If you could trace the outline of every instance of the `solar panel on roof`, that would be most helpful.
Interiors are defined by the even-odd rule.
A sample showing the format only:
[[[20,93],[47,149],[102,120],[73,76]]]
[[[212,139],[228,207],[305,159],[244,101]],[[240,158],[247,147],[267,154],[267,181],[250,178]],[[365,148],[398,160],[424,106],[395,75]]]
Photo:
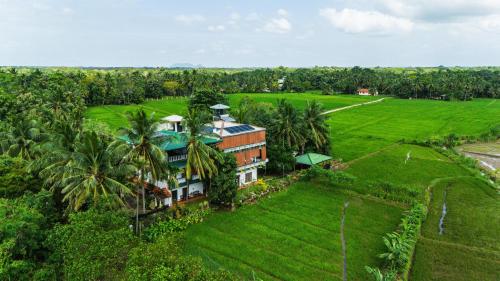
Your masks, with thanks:
[[[246,124],[242,125],[241,125],[230,127],[225,128],[225,130],[232,134],[237,133],[248,131],[256,130],[251,126]]]

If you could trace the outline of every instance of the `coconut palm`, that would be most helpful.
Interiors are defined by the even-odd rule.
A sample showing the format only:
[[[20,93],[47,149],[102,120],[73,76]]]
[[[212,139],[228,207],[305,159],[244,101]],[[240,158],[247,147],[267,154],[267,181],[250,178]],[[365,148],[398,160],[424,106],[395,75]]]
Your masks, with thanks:
[[[61,192],[64,194],[63,201],[69,202],[69,206],[75,210],[77,210],[91,198],[94,204],[98,202],[101,197],[108,199],[115,203],[124,204],[124,197],[132,193],[128,187],[117,179],[122,178],[133,171],[135,168],[128,164],[116,165],[120,159],[115,153],[112,146],[101,140],[95,132],[89,132],[82,135],[81,142],[77,143],[69,161],[64,170],[61,182],[64,187]]]
[[[326,119],[325,115],[322,114],[322,107],[317,101],[313,100],[312,102],[308,102],[305,110],[303,119],[307,137],[310,142],[319,150],[323,150],[324,146],[328,143],[328,127],[325,121]]]
[[[11,130],[6,132],[2,132],[0,136],[2,151],[8,154],[13,157],[20,157],[27,160],[33,160],[35,157],[35,148],[43,139],[45,135],[42,131],[40,126],[36,120],[29,120],[25,119],[16,124]]]
[[[273,131],[276,135],[277,139],[281,140],[282,146],[287,145],[290,147],[294,147],[299,146],[303,144],[304,140],[302,133],[303,128],[301,127],[302,121],[296,109],[289,102],[284,99],[278,101]]]
[[[212,133],[203,130],[205,125],[212,121],[212,116],[207,111],[196,109],[190,109],[184,121],[184,127],[188,129],[187,152],[187,161],[185,170],[188,183],[193,174],[198,174],[201,179],[210,178],[218,172],[217,166],[215,160],[222,161],[221,157],[217,151],[203,142],[203,138]]]
[[[168,166],[166,154],[159,146],[169,139],[165,136],[157,133],[159,123],[154,119],[154,112],[149,117],[143,109],[140,109],[135,112],[128,112],[127,117],[131,128],[121,128],[120,132],[127,138],[127,142],[117,146],[117,150],[128,150],[123,159],[126,162],[130,162],[135,163],[139,170],[139,176],[136,198],[137,205],[136,216],[136,231],[138,231],[139,192],[142,192],[143,206],[143,212],[146,212],[145,191],[144,187],[146,182],[146,175],[153,182],[160,180],[168,173]],[[129,146],[124,149],[123,146]]]

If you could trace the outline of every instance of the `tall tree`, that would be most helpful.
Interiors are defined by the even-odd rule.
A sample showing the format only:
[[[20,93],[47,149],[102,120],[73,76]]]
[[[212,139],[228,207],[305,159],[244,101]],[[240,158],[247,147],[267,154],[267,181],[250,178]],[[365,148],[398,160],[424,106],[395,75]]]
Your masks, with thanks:
[[[27,160],[31,160],[35,158],[36,146],[38,144],[43,140],[44,136],[42,128],[36,120],[23,119],[7,132],[0,132],[0,139],[2,151],[14,157],[19,157]]]
[[[130,165],[126,164],[116,165],[120,160],[120,156],[116,154],[112,146],[101,140],[95,132],[84,133],[80,143],[77,144],[69,162],[66,167],[62,179],[62,185],[65,187],[61,190],[64,195],[63,201],[68,201],[70,205],[74,210],[78,210],[91,197],[92,201],[95,205],[102,196],[116,203],[124,204],[124,197],[132,193],[128,187],[118,180],[133,172],[134,168]]]
[[[293,106],[293,105],[284,99],[278,101],[275,119],[272,130],[276,137],[281,141],[281,145],[284,146],[286,145],[291,148],[297,148],[301,146],[304,142],[303,134],[302,121],[300,116],[298,112]]]
[[[188,129],[187,152],[186,177],[188,184],[193,174],[198,174],[201,179],[205,179],[210,178],[218,172],[217,166],[215,160],[222,161],[218,152],[212,147],[204,143],[203,139],[209,134],[211,134],[203,130],[206,124],[208,124],[212,121],[212,117],[210,113],[204,110],[193,108],[188,111],[188,113],[184,121],[184,127]]]
[[[322,114],[322,107],[317,101],[313,100],[312,102],[308,102],[304,114],[303,118],[305,129],[305,134],[307,141],[313,144],[315,148],[323,152],[328,151],[328,126],[326,122],[326,116]]]
[[[143,212],[146,212],[145,191],[144,186],[146,182],[146,175],[153,182],[160,180],[168,173],[168,158],[166,154],[159,146],[169,139],[165,136],[157,133],[158,126],[159,124],[154,117],[154,112],[149,117],[142,108],[134,112],[128,112],[127,117],[129,122],[130,128],[121,128],[120,132],[129,139],[127,144],[122,143],[121,148],[124,145],[129,145],[128,152],[124,158],[124,160],[136,163],[140,172],[139,175],[136,198],[137,207],[136,214],[136,230],[138,233],[139,194],[142,189],[143,208]]]

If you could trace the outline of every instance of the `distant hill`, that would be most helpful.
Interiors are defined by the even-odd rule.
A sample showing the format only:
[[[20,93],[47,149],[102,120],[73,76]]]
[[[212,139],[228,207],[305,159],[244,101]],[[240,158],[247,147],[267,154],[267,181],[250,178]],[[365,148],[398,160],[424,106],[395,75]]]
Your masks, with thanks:
[[[204,66],[199,64],[197,65],[196,65],[189,63],[177,63],[170,65],[169,68],[174,68],[187,69],[191,69],[204,68]]]

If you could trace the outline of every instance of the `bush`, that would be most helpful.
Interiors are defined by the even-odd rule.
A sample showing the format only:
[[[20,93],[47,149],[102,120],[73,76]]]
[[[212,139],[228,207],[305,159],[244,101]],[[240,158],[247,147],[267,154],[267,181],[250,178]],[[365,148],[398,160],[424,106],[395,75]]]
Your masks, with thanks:
[[[0,197],[11,198],[18,197],[25,193],[25,191],[31,191],[35,192],[39,191],[42,185],[40,182],[27,171],[28,162],[19,158],[14,158],[4,155],[0,155]]]
[[[317,179],[323,180],[327,180],[329,184],[334,185],[347,185],[351,184],[355,181],[356,177],[346,172],[340,171],[335,172],[331,170],[325,169],[317,165],[313,165],[313,166],[306,170],[301,177],[301,181],[309,181]]]
[[[366,193],[383,199],[395,201],[405,203],[411,203],[415,202],[420,198],[422,194],[422,190],[416,187],[404,185],[397,185],[390,182],[386,182],[381,181],[377,182],[373,182],[368,184],[368,189]]]
[[[46,257],[47,251],[43,245],[48,229],[51,225],[52,220],[47,218],[41,210],[50,211],[53,204],[51,200],[50,193],[44,191],[39,194],[33,194],[29,193],[21,197],[14,199],[0,199],[0,280],[32,280],[35,272],[38,266],[38,262]]]
[[[70,215],[68,224],[56,226],[51,232],[47,240],[47,244],[53,252],[50,258],[50,262],[60,265],[58,268],[58,276],[63,276],[67,280],[122,280],[127,258],[129,252],[138,242],[132,231],[129,227],[129,221],[127,215],[121,212],[105,211],[100,211],[92,209],[85,212],[75,213]]]
[[[199,209],[193,210],[181,217],[175,218],[171,217],[167,217],[162,220],[155,223],[147,228],[144,232],[144,236],[150,241],[155,241],[162,237],[167,237],[174,233],[184,231],[190,225],[202,222],[207,215],[211,213],[211,209],[207,208],[201,208]]]
[[[183,256],[179,246],[179,240],[175,235],[168,238],[164,237],[153,243],[142,243],[130,251],[129,257],[126,268],[127,280],[134,281],[140,281],[144,280],[159,281],[208,280],[235,280],[229,273],[220,271],[218,272],[211,272],[203,268],[201,260],[193,257]]]
[[[215,204],[228,206],[233,203],[237,193],[238,188],[238,184],[236,180],[236,174],[237,164],[234,155],[230,154],[221,154],[222,158],[222,162],[218,163],[219,171],[217,175],[210,179],[208,184],[210,187],[208,195],[210,202]]]

